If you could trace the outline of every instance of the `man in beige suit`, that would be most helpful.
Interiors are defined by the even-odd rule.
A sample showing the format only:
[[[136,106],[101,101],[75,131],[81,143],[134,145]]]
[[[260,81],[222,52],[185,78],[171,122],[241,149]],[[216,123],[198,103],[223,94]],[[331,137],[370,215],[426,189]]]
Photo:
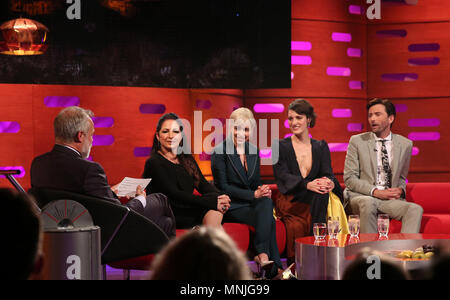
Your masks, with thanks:
[[[367,104],[369,126],[370,125],[372,131],[352,136],[350,140],[345,161],[344,180],[346,187],[344,194],[345,199],[348,203],[353,213],[360,215],[361,227],[361,233],[377,233],[377,213],[387,214],[392,218],[402,221],[401,233],[419,233],[423,210],[421,206],[405,201],[406,179],[408,173],[412,149],[412,141],[404,137],[391,132],[391,128],[396,116],[395,107],[388,99],[374,99]]]

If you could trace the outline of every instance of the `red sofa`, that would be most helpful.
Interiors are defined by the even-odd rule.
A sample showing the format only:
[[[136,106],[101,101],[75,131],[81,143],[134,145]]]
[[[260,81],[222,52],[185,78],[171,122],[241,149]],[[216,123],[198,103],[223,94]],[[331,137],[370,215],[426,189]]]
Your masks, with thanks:
[[[435,183],[429,182],[431,183],[407,183],[406,200],[420,205],[424,210],[420,232],[420,233],[433,234],[450,234],[450,182],[445,182]],[[392,220],[390,232],[395,233],[399,233],[401,229],[401,222],[396,220]]]

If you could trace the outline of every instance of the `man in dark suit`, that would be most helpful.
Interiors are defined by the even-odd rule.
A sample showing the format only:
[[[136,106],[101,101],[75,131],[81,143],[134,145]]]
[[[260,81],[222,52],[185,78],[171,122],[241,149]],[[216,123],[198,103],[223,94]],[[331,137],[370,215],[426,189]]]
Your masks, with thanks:
[[[54,120],[55,144],[51,151],[35,158],[31,166],[31,182],[32,188],[43,188],[67,191],[96,197],[121,205],[120,201],[114,192],[115,188],[109,186],[105,172],[100,164],[87,160],[92,146],[94,131],[94,124],[91,118],[94,114],[88,110],[73,106],[63,109]],[[175,236],[175,219],[171,210],[166,196],[162,194],[151,194],[147,196],[144,190],[138,185],[136,192],[136,197],[129,201],[126,206],[154,222],[170,237]]]

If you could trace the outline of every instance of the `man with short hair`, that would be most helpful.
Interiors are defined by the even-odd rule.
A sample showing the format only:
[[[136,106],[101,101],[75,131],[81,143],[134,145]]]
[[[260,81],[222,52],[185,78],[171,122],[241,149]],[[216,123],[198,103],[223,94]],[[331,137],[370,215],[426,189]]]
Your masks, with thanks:
[[[352,136],[350,140],[345,161],[344,180],[346,187],[344,194],[345,200],[349,202],[352,212],[360,215],[360,233],[377,233],[377,213],[387,214],[392,218],[402,221],[401,233],[419,233],[423,210],[421,206],[406,201],[406,180],[410,163],[412,148],[412,141],[400,135],[391,132],[391,128],[396,116],[395,106],[389,100],[376,98],[367,103],[368,121],[372,131]]]
[[[63,109],[54,120],[55,144],[51,151],[35,158],[31,166],[31,184],[33,188],[43,188],[67,191],[97,197],[117,204],[121,204],[115,192],[109,185],[104,170],[100,164],[87,160],[91,150],[94,132],[94,124],[91,118],[94,113],[79,107],[74,106]],[[162,194],[151,194],[147,196],[144,189],[138,186],[135,197],[126,204],[129,208],[148,218],[155,223],[170,237],[175,236],[175,219],[171,210],[166,196]]]

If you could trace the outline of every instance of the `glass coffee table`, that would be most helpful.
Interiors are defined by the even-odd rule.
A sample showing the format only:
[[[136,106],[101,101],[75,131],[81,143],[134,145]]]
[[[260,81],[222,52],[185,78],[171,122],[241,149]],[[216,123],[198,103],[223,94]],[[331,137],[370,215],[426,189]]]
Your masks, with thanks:
[[[388,238],[379,238],[378,234],[360,234],[358,238],[354,238],[349,235],[338,235],[337,239],[330,239],[328,235],[323,241],[317,241],[312,237],[304,237],[296,239],[295,244],[295,251],[296,271],[299,279],[312,280],[338,280],[342,278],[345,269],[362,249],[367,248],[388,254],[396,253],[405,250],[413,250],[424,245],[450,247],[450,234],[389,234]],[[423,259],[405,259],[395,258],[394,261],[400,265],[405,270],[409,272],[428,266],[431,260]]]

